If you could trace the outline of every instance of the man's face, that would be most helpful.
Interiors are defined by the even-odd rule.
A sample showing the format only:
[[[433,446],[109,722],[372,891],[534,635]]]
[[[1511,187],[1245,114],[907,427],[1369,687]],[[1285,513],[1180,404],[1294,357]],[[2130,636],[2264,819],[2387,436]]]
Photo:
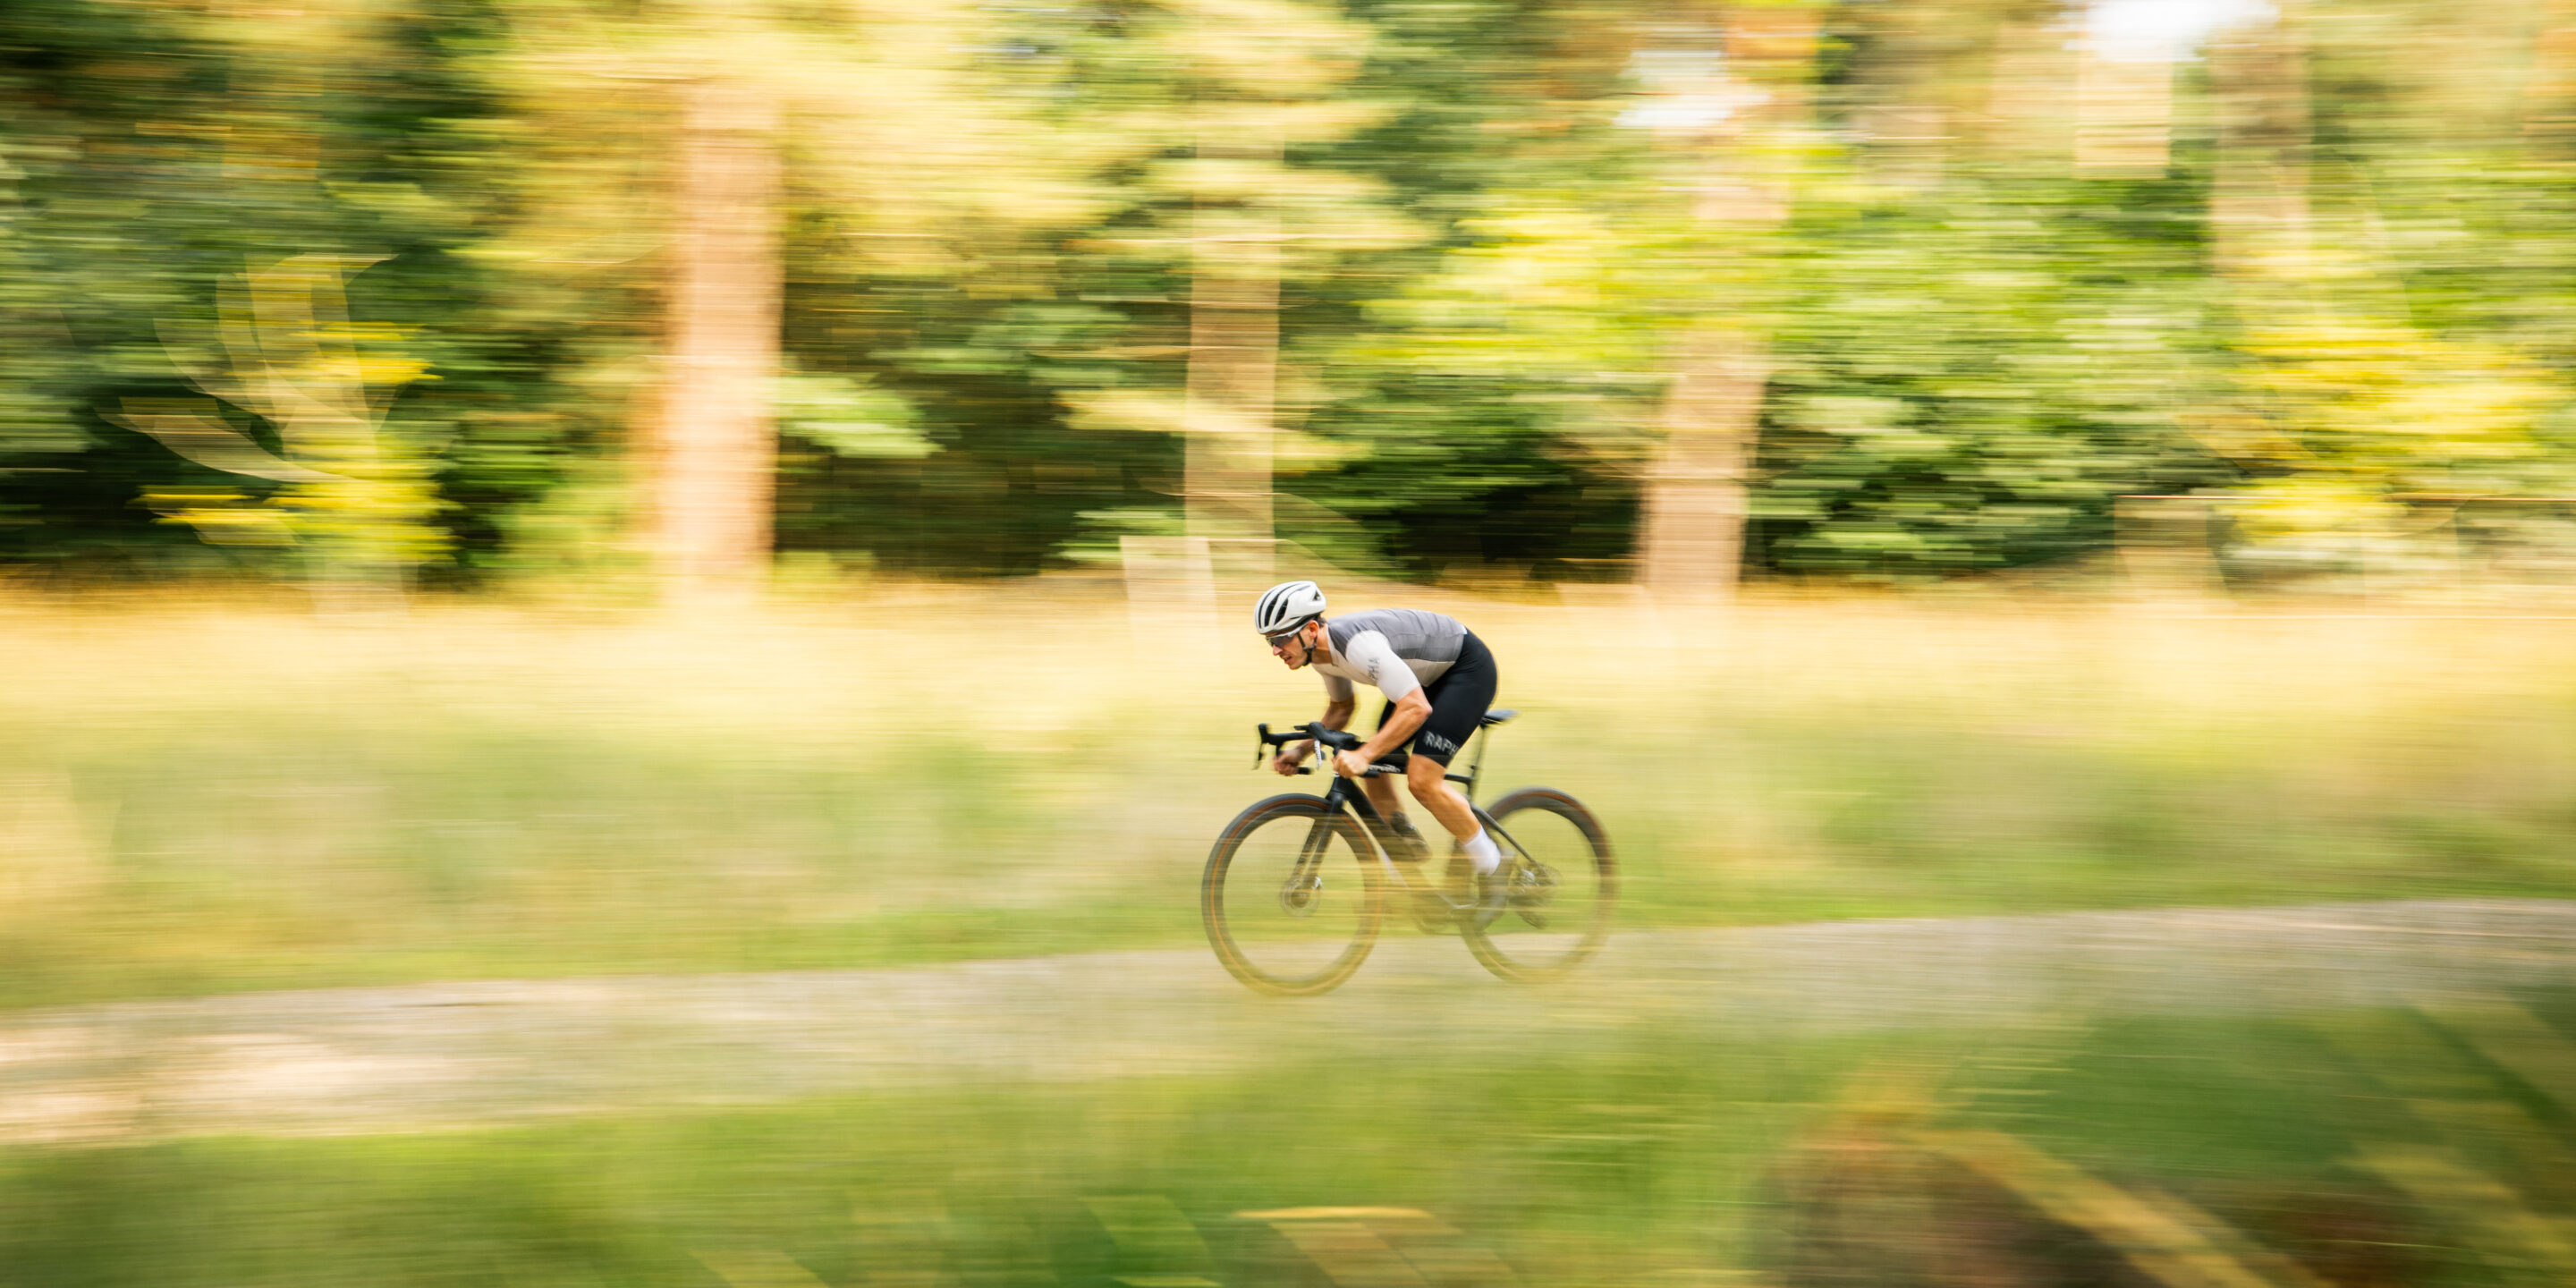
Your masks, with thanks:
[[[1290,670],[1300,669],[1311,661],[1315,634],[1321,631],[1320,623],[1309,622],[1290,635],[1275,638],[1270,651]]]

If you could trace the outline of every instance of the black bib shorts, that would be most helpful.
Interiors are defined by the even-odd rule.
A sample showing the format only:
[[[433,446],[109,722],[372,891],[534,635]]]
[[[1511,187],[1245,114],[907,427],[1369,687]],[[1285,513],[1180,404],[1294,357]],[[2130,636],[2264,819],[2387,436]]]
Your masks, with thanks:
[[[1444,673],[1424,687],[1424,694],[1432,710],[1419,730],[1400,749],[1447,766],[1476,732],[1497,695],[1498,671],[1491,651],[1471,632],[1464,636],[1459,657]],[[1378,728],[1384,728],[1396,708],[1391,700],[1382,709]]]

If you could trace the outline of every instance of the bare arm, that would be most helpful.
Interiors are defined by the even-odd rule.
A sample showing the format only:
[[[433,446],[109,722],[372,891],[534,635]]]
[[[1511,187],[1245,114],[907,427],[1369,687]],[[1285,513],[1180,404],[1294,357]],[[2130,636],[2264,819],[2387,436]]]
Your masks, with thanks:
[[[1382,727],[1363,743],[1356,753],[1365,762],[1375,762],[1412,735],[1427,719],[1432,709],[1423,689],[1418,687],[1406,692],[1395,701],[1393,711]],[[1343,718],[1347,719],[1350,708],[1345,705]]]

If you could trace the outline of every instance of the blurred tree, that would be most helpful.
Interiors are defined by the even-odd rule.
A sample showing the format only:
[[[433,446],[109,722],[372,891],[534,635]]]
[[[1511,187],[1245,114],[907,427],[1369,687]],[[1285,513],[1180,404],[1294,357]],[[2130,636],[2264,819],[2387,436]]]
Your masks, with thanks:
[[[1638,579],[1660,595],[1725,597],[1731,593],[1741,570],[1748,475],[1774,359],[1757,303],[1720,299],[1681,327],[1671,349],[1671,380],[1658,421],[1665,440],[1648,480],[1638,540]],[[1776,238],[1789,222],[1801,172],[1816,141],[1809,90],[1818,42],[1819,8],[1796,2],[1776,7],[1736,4],[1723,11],[1723,58],[1692,93],[1703,100],[1703,123],[1676,132],[1694,154],[1679,182],[1694,195],[1691,217],[1703,224],[1711,244],[1703,253],[1743,265],[1723,278],[1760,292],[1765,269],[1780,256]]]
[[[4,303],[28,344],[8,360],[0,400],[16,427],[0,450],[50,449],[43,465],[23,457],[0,474],[0,508],[18,514],[0,547],[46,559],[108,558],[139,568],[180,553],[166,538],[191,530],[183,518],[155,530],[150,515],[230,513],[226,535],[294,532],[294,552],[377,583],[444,546],[429,480],[446,427],[416,409],[391,416],[358,389],[406,382],[440,343],[411,341],[426,293],[400,269],[373,274],[353,316],[344,313],[335,264],[424,255],[451,234],[450,211],[422,189],[437,163],[385,144],[419,146],[438,135],[425,118],[469,115],[471,109],[413,58],[430,31],[414,14],[362,5],[272,13],[231,6],[105,6],[65,1],[10,8],[0,38],[0,136],[16,170],[3,251],[27,273]],[[343,466],[238,474],[172,453],[142,429],[154,425],[245,458],[288,436],[302,456]],[[234,416],[185,398],[191,381],[224,383]],[[289,545],[226,542],[245,566],[264,567]],[[473,282],[451,278],[438,288],[451,300],[472,295]],[[224,314],[226,345],[200,321]]]
[[[1188,0],[1139,23],[1136,55],[1164,69],[1166,106],[1194,135],[1187,158],[1168,154],[1142,171],[1134,189],[1140,226],[1113,244],[1149,260],[1185,246],[1189,299],[1186,369],[1181,397],[1135,386],[1068,393],[1083,426],[1172,430],[1184,439],[1183,493],[1188,534],[1217,541],[1243,576],[1265,577],[1273,533],[1273,470],[1282,430],[1277,415],[1282,283],[1323,277],[1351,253],[1413,241],[1418,231],[1379,205],[1382,190],[1345,170],[1296,163],[1292,148],[1311,155],[1384,113],[1384,105],[1353,97],[1344,89],[1368,50],[1370,30],[1319,5],[1285,0]]]
[[[2208,60],[2210,86],[2218,116],[2209,197],[2212,266],[2225,278],[2292,282],[2309,274],[2313,249],[2309,185],[2312,148],[2309,63],[2303,7],[2293,0],[2283,0],[2265,17],[2228,28],[2211,41]]]
[[[1664,8],[1525,0],[1196,0],[1108,5],[410,0],[277,11],[230,3],[20,0],[0,26],[0,560],[279,574],[321,553],[334,512],[431,582],[664,561],[676,587],[747,588],[775,550],[949,572],[1023,572],[1108,551],[1128,531],[1288,537],[1344,562],[1426,576],[1637,577],[1717,593],[1736,571],[1913,579],[2065,559],[2103,548],[2120,493],[2218,488],[2243,498],[2238,566],[2360,559],[2461,496],[2561,495],[2576,482],[2576,249],[2563,4],[2526,0],[2475,12],[2313,0],[2216,39],[2166,32],[2151,57],[2109,52],[2123,10],[2026,0]],[[296,266],[363,262],[338,321],[281,322],[277,350],[223,343],[227,279],[301,280],[326,319],[331,289]],[[318,453],[311,407],[208,390],[271,369],[367,431],[375,452]],[[388,408],[314,373],[358,363]]]
[[[439,507],[427,480],[431,468],[401,438],[385,431],[386,414],[395,391],[424,374],[424,365],[399,351],[392,327],[361,328],[350,320],[342,287],[342,268],[366,266],[330,256],[304,255],[223,282],[218,299],[219,322],[211,329],[164,321],[163,344],[191,386],[221,402],[257,414],[274,427],[290,460],[270,454],[249,434],[226,423],[217,404],[203,400],[124,399],[124,415],[101,413],[109,422],[149,435],[183,458],[224,473],[291,485],[258,507],[226,491],[146,493],[145,503],[215,543],[294,546],[305,555],[311,581],[327,603],[382,600],[403,590],[412,569],[442,546],[442,536],[426,522]]]
[[[490,66],[540,133],[521,220],[502,252],[556,270],[555,279],[601,295],[600,306],[645,292],[659,294],[660,326],[633,325],[636,342],[659,329],[657,373],[641,375],[636,344],[607,358],[636,392],[630,414],[644,432],[629,454],[642,469],[643,535],[668,592],[687,598],[746,594],[764,575],[772,547],[775,391],[787,379],[781,331],[790,199],[782,169],[793,156],[807,189],[847,208],[834,223],[937,246],[967,230],[941,225],[964,216],[987,226],[1063,218],[1088,150],[1046,146],[1061,141],[1010,87],[978,66],[973,55],[996,37],[989,11],[965,5],[653,5],[640,8],[569,0],[523,0],[512,9],[516,39]],[[601,278],[577,270],[638,265],[658,270],[659,283],[626,272]],[[651,217],[635,219],[639,196]]]
[[[2495,91],[2492,72],[2520,53],[2516,34],[2438,20],[2405,35],[2379,24],[2407,21],[2401,13],[2375,14],[2360,47],[2316,49],[2314,11],[2285,4],[2212,40],[2207,69],[2216,118],[2210,205],[2212,267],[2232,306],[2233,396],[2216,397],[2199,419],[2203,439],[2249,475],[2232,491],[2248,562],[2287,570],[2419,567],[2457,544],[2456,505],[2476,498],[2561,491],[2564,472],[2548,470],[2550,422],[2571,405],[2567,381],[2535,360],[2564,326],[2537,325],[2556,311],[2533,296],[2563,296],[2563,288],[2481,271],[2468,291],[2455,285],[2463,260],[2526,261],[2557,238],[2533,239],[2534,215],[2564,208],[2563,186],[2535,172],[2522,132],[2528,97]],[[2431,221],[2475,250],[2468,257],[2408,235]],[[2428,166],[2449,174],[2430,202],[2408,190]],[[2399,66],[2385,52],[2398,40],[2436,54]],[[2440,531],[2440,554],[2410,548],[2410,529]],[[2481,155],[2492,162],[2475,175],[2452,168]],[[2545,100],[2548,68],[2540,67],[2533,83]]]
[[[2074,36],[2081,14],[2008,0],[1906,12],[1837,11],[1818,111],[1851,145],[1846,181],[1810,184],[1796,217],[1772,341],[1776,363],[1763,425],[1749,565],[1793,573],[1888,578],[1936,577],[2072,558],[2108,545],[2117,494],[2185,489],[2224,471],[2181,430],[2184,411],[2220,388],[2202,258],[2199,192],[2165,169],[2169,104],[2151,118],[2103,117],[2080,85],[2101,55]],[[2123,84],[2153,85],[2172,76],[2168,49],[2126,51],[2149,60]]]
[[[1272,484],[1281,278],[1289,265],[1289,241],[1351,240],[1365,213],[1366,195],[1331,177],[1282,165],[1285,132],[1311,145],[1364,121],[1367,108],[1326,101],[1358,65],[1368,33],[1316,6],[1236,3],[1221,6],[1200,3],[1180,11],[1172,33],[1185,47],[1198,134],[1195,164],[1165,179],[1190,196],[1191,344],[1187,375],[1185,491],[1190,535],[1241,543],[1228,561],[1248,580],[1268,580],[1273,524]]]
[[[650,444],[642,452],[651,482],[650,531],[668,593],[687,601],[745,596],[766,576],[773,543],[771,523],[775,458],[772,392],[781,372],[780,297],[782,289],[779,105],[758,78],[724,67],[694,77],[682,87],[668,291],[664,392],[646,427]]]
[[[1631,33],[1626,10],[1580,9],[1533,0],[1496,0],[1474,5],[1373,4],[1362,10],[1381,36],[1352,92],[1388,106],[1383,121],[1328,149],[1333,163],[1378,178],[1392,203],[1432,235],[1418,244],[1354,257],[1335,275],[1310,280],[1290,317],[1289,363],[1304,433],[1283,489],[1282,529],[1346,562],[1382,557],[1419,575],[1601,577],[1627,553],[1635,508],[1638,419],[1651,390],[1653,251],[1629,241],[1650,231],[1666,206],[1641,158],[1639,132],[1618,126]]]
[[[1671,379],[1696,338],[1750,324],[1769,352],[1749,501],[1756,530],[1746,565],[1797,572],[1930,577],[2076,555],[2108,542],[2112,495],[2200,482],[2212,465],[2176,428],[2176,403],[2215,381],[2205,373],[2194,194],[2173,180],[2071,183],[2071,134],[2058,128],[2073,58],[2034,46],[2051,13],[2014,8],[1930,18],[1831,10],[1799,94],[1809,105],[1789,156],[1795,199],[1776,221],[1727,180],[1744,85],[1725,76],[1727,38],[1712,25],[1621,24],[1590,8],[1567,31],[1525,21],[1520,75],[1560,87],[1520,115],[1488,114],[1480,151],[1504,164],[1449,202],[1467,209],[1429,273],[1415,267],[1372,307],[1370,330],[1318,356],[1350,392],[1315,419],[1366,444],[1366,455],[1294,485],[1362,515],[1429,513],[1444,527],[1530,535],[1482,553],[1546,566],[1550,576],[1591,577],[1636,548],[1638,486],[1684,451],[1718,445],[1659,432],[1694,387]],[[1870,122],[1911,121],[1918,90],[1968,104],[1945,127],[1872,135]],[[1724,475],[1683,480],[1725,498]]]

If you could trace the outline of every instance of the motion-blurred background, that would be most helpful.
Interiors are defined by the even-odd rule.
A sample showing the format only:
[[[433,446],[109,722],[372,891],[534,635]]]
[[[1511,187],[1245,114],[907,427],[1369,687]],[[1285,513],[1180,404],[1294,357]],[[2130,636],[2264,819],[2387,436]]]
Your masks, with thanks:
[[[1620,0],[812,0],[14,0],[0,7],[0,1279],[46,1285],[848,1285],[2565,1284],[2576,1265],[2576,217],[2576,7],[2561,0],[2163,0],[1625,4]],[[1568,788],[1606,820],[1627,882],[1613,947],[1567,984],[1519,991],[1479,974],[1456,942],[1399,931],[1342,993],[1286,1004],[1236,989],[1197,938],[1197,866],[1231,814],[1281,784],[1249,773],[1251,723],[1311,719],[1318,696],[1240,628],[1256,589],[1315,575],[1342,609],[1397,604],[1455,612],[1496,648],[1505,680],[1490,781]]]

